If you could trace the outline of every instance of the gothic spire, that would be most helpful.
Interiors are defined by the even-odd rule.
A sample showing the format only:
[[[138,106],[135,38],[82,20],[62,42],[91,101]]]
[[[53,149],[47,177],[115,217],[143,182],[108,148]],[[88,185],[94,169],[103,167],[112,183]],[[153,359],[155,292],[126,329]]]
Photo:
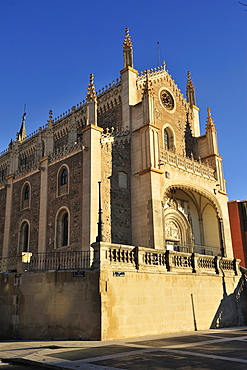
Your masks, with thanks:
[[[195,89],[194,85],[192,80],[190,71],[188,71],[187,74],[188,76],[186,90],[187,101],[190,105],[191,106],[196,106]]]
[[[85,124],[89,125],[94,124],[92,125],[97,125],[97,97],[94,84],[94,75],[92,74],[90,74],[90,80],[88,86],[88,90],[86,95],[87,109],[87,117],[86,119],[87,123]]]
[[[207,108],[208,115],[207,118],[206,130],[216,131],[216,127],[214,123],[213,119],[211,115],[211,111],[210,108]]]
[[[126,28],[125,31],[125,36],[123,45],[124,63],[124,68],[131,67],[133,68],[133,48],[131,40],[129,33],[129,28]]]
[[[22,118],[22,122],[21,127],[19,133],[17,133],[17,138],[19,142],[21,142],[25,140],[26,138],[26,128],[25,124],[26,116],[26,106],[25,104],[24,112]]]

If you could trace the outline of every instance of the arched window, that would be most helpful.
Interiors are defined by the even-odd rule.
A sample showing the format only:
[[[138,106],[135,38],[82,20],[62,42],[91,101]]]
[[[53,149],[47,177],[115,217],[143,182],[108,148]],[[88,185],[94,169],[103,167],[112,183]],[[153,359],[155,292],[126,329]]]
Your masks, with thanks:
[[[28,200],[30,195],[30,189],[28,184],[26,184],[24,190],[24,200]]]
[[[165,150],[168,150],[175,151],[175,145],[174,134],[173,130],[169,127],[164,127],[163,132],[163,146]]]
[[[57,188],[57,192],[58,196],[65,195],[63,194],[68,194],[69,188],[69,170],[67,166],[63,165],[59,170],[58,173]]]
[[[168,131],[167,129],[164,129],[164,145],[165,149],[169,150],[170,148],[170,143]]]
[[[59,248],[64,247],[69,245],[69,214],[67,209],[63,208],[58,212],[56,220],[56,248]]]
[[[30,207],[30,200],[31,190],[30,185],[29,183],[25,183],[22,188],[21,195],[21,209],[25,209]]]
[[[19,247],[19,251],[22,252],[27,252],[29,249],[29,225],[27,221],[24,221],[21,226],[20,231]]]
[[[67,246],[68,244],[68,214],[67,212],[65,213],[64,214],[62,218],[62,246]]]

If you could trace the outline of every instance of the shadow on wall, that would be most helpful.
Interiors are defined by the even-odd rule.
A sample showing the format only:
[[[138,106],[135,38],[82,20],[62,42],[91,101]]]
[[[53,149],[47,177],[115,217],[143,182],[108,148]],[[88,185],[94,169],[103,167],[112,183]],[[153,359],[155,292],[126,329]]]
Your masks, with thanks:
[[[233,293],[229,295],[227,295],[225,284],[225,278],[223,274],[222,278],[223,294],[223,298],[211,324],[210,329],[220,328],[227,327],[242,326],[247,325],[247,269],[240,266],[240,270],[242,274],[240,278],[237,286]]]

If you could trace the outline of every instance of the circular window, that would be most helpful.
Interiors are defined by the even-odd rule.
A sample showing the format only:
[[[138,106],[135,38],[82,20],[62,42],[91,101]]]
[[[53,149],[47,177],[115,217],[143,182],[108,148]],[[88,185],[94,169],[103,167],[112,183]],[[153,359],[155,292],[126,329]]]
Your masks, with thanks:
[[[166,109],[170,111],[173,110],[175,105],[173,96],[172,95],[168,90],[162,90],[160,93],[160,99],[162,104]]]

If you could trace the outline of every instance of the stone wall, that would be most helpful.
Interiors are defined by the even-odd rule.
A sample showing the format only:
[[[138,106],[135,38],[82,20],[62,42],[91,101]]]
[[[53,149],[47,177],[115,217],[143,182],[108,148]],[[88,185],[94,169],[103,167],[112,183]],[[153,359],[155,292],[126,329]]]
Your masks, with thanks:
[[[77,277],[73,275],[73,272],[57,272],[13,274],[3,275],[0,278],[0,339],[6,339],[10,338],[23,339],[65,338],[68,339],[100,339],[100,300],[98,288],[98,271],[84,271],[85,276]]]
[[[66,158],[49,165],[48,170],[48,199],[47,232],[47,250],[52,250],[56,247],[55,242],[55,226],[56,214],[61,207],[65,207],[69,210],[70,216],[70,249],[81,250],[81,236],[82,214],[81,210],[82,202],[82,152],[81,152]],[[58,172],[62,165],[67,165],[69,169],[68,189],[68,193],[58,196],[57,188],[58,184],[57,178]]]
[[[247,321],[246,308],[246,284],[237,266],[237,261],[218,257],[181,253],[170,251],[165,252],[146,248],[136,248],[120,245],[109,245],[105,242],[94,246],[96,255],[99,259],[101,272],[100,287],[102,307],[102,340],[182,331],[205,330],[211,328],[246,325]]]
[[[131,172],[130,149],[130,140],[126,139],[123,136],[123,140],[119,142],[116,142],[112,149],[112,166],[111,189],[111,210],[112,224],[111,237],[112,243],[132,244],[131,225]],[[126,183],[121,183],[121,178],[119,177],[121,173],[126,177]]]
[[[89,339],[106,340],[171,332],[201,330],[214,328],[247,325],[246,301],[247,302],[245,271],[242,276],[237,266],[240,261],[217,257],[171,251],[166,251],[107,243],[96,243],[92,245],[94,249],[94,259],[92,268],[76,268],[71,259],[67,261],[69,270],[39,270],[45,266],[32,263],[33,256],[29,254],[19,256],[16,273],[5,272],[0,275],[0,339],[16,338],[21,339],[48,339],[52,338],[75,339]],[[45,259],[53,258],[49,252]],[[29,267],[27,257],[31,257]]]
[[[238,325],[238,321],[236,311],[236,304],[233,300],[232,310],[225,323],[222,316],[225,309],[220,310],[224,297],[224,293],[222,287],[222,276],[213,275],[187,274],[176,274],[170,273],[127,271],[122,267],[120,272],[125,272],[125,276],[113,276],[113,271],[106,270],[101,274],[102,314],[102,339],[108,339],[130,337],[145,335],[158,334],[168,332],[188,331],[209,329],[213,324],[217,327],[232,326]],[[228,276],[225,280],[227,296],[233,295],[238,279]]]
[[[4,235],[4,225],[5,215],[6,197],[6,188],[4,187],[0,189],[0,205],[1,203],[0,212],[0,255],[2,255],[2,250]]]
[[[38,252],[38,238],[39,216],[39,211],[40,201],[39,197],[40,191],[40,172],[36,172],[28,176],[20,178],[13,183],[12,209],[11,214],[11,230],[9,250],[9,256],[17,255],[18,250],[19,237],[21,224],[25,219],[29,223],[30,227],[30,231],[29,248],[32,252]],[[30,185],[30,207],[22,209],[22,196],[23,198],[22,190],[23,186],[27,181]]]
[[[99,126],[105,129],[105,128],[109,128],[113,127],[118,131],[122,129],[122,106],[120,105],[114,107],[99,115],[98,116],[98,126]]]

